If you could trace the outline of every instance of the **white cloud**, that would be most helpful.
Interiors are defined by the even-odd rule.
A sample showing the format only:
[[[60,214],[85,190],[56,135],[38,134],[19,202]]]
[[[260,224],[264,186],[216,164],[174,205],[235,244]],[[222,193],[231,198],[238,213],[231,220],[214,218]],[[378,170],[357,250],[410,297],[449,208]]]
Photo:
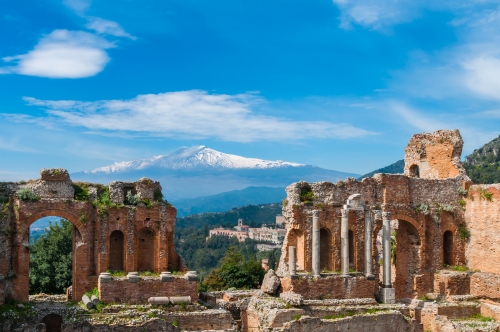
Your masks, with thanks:
[[[281,141],[314,138],[349,138],[369,135],[373,133],[349,124],[320,121],[297,121],[258,114],[253,111],[266,101],[253,94],[227,95],[223,94],[212,94],[197,90],[141,95],[129,100],[105,100],[93,102],[69,101],[49,101],[25,98],[29,105],[46,107],[52,119],[64,122],[71,125],[85,127],[93,130],[110,131],[119,131],[163,137],[178,137],[194,139],[213,138],[229,141],[244,142],[267,140]]]
[[[68,7],[70,8],[78,14],[83,15],[86,10],[90,5],[92,1],[90,0],[63,0],[63,4]]]
[[[95,31],[99,34],[105,34],[114,36],[119,37],[125,37],[130,39],[135,40],[136,38],[125,31],[118,23],[113,21],[107,20],[97,17],[89,17],[89,21],[86,25],[87,28]]]
[[[24,75],[54,78],[81,78],[93,76],[102,71],[110,59],[105,49],[114,47],[114,45],[102,38],[83,31],[55,30],[53,32],[43,37],[35,47],[34,49],[25,54],[2,58],[7,62],[14,62],[15,66],[10,66],[0,67],[0,73],[15,73]]]
[[[466,74],[465,83],[468,88],[478,94],[491,99],[500,100],[500,59],[493,57],[478,57],[463,63],[463,66],[466,70]]]

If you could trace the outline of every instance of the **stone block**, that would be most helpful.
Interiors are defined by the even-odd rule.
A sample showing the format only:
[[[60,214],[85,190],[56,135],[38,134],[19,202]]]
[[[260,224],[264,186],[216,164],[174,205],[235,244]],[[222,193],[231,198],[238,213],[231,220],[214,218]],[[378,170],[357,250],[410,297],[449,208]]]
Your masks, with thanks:
[[[100,274],[99,278],[99,282],[102,283],[109,283],[113,281],[113,277],[109,274],[111,273],[104,272]]]
[[[293,306],[299,306],[303,305],[303,299],[302,295],[296,293],[290,292],[284,292],[280,294],[280,298],[286,303]]]
[[[134,283],[140,282],[142,279],[138,274],[138,272],[129,272],[127,276],[128,281]]]
[[[162,282],[173,282],[174,278],[174,276],[170,273],[172,272],[161,272],[160,277]]]
[[[66,181],[70,179],[68,171],[66,169],[58,168],[53,168],[49,169],[45,168],[40,171],[41,179],[45,181]]]
[[[279,287],[281,282],[279,278],[276,274],[274,270],[270,269],[269,269],[267,273],[265,275],[262,283],[261,290],[266,293],[271,294],[275,293],[278,288]]]
[[[380,300],[384,303],[388,304],[392,304],[395,303],[395,289],[393,288],[381,288],[380,291]]]
[[[196,271],[187,271],[185,276],[188,281],[198,281],[198,276]]]

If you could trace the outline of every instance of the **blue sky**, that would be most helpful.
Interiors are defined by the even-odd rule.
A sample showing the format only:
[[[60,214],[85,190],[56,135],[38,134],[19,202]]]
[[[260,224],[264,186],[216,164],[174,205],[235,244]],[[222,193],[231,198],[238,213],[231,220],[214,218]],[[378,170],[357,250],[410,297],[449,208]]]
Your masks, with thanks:
[[[500,1],[392,1],[382,0],[234,1],[70,0],[0,1],[0,180],[37,179],[39,169],[46,167],[63,167],[72,172],[108,165],[116,161],[131,160],[169,153],[183,146],[204,145],[223,152],[265,159],[293,161],[349,172],[364,173],[402,159],[405,146],[413,133],[459,128],[465,141],[464,156],[500,134]]]

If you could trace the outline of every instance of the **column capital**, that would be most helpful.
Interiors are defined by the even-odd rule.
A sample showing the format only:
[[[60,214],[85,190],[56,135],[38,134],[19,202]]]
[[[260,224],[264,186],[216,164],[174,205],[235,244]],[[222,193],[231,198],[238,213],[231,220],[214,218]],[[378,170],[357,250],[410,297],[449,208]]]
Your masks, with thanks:
[[[391,212],[383,211],[382,214],[382,219],[385,220],[390,220],[391,216]]]
[[[321,210],[312,210],[312,216],[315,217],[319,217],[320,211]]]

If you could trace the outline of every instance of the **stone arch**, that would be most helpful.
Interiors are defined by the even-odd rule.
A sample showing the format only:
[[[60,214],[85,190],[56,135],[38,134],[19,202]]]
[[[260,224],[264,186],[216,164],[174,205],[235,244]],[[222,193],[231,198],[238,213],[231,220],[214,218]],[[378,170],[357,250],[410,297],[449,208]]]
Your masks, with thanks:
[[[156,263],[155,255],[156,249],[155,251],[156,244],[155,237],[155,233],[151,228],[144,227],[138,231],[137,236],[137,252],[136,250],[137,271],[155,271]]]
[[[61,332],[62,330],[63,319],[61,315],[52,313],[45,316],[44,317],[41,322],[46,325],[46,332]]]
[[[419,178],[420,176],[420,169],[418,165],[414,164],[409,167],[409,175],[410,177]]]
[[[44,209],[40,208],[35,212],[30,214],[27,218],[16,221],[16,234],[14,238],[13,262],[12,266],[16,277],[11,282],[11,286],[15,295],[15,299],[19,301],[28,301],[29,297],[29,281],[30,255],[28,247],[24,245],[29,243],[29,227],[36,221],[44,217],[51,216],[55,216],[66,219],[73,224],[73,253],[72,284],[73,292],[77,297],[86,292],[84,283],[79,283],[80,279],[77,275],[77,263],[86,267],[85,276],[93,271],[94,266],[92,262],[93,257],[89,255],[88,249],[85,243],[89,243],[88,234],[85,226],[80,222],[79,217],[72,213],[61,209]],[[24,206],[19,207],[19,215],[24,215]]]
[[[403,219],[397,215],[392,219],[397,219],[398,223],[398,227],[396,231],[396,254],[394,286],[396,293],[396,298],[415,298],[419,295],[414,284],[415,280],[415,276],[421,273],[424,260],[422,256],[422,248],[425,240],[419,230],[418,225],[412,218]]]
[[[446,230],[443,234],[443,264],[448,266],[455,265],[454,262],[454,237],[452,231],[448,230]]]
[[[332,238],[330,230],[326,228],[321,228],[320,231],[320,266],[321,270],[325,270],[332,271],[332,261],[331,250],[333,247],[332,243]]]
[[[305,246],[304,235],[302,231],[298,229],[291,229],[288,233],[288,237],[287,246],[296,246],[296,257],[297,271],[305,271]],[[288,249],[287,251],[287,260],[288,258]]]
[[[123,232],[119,230],[114,230],[110,235],[109,239],[110,243],[109,248],[109,260],[108,269],[114,271],[124,271],[124,245],[125,245]]]

